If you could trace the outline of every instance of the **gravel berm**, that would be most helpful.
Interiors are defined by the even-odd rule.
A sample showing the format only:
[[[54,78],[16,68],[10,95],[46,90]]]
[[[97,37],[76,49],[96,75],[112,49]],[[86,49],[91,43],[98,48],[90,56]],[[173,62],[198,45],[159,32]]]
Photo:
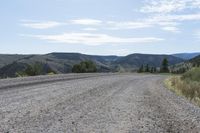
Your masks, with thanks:
[[[176,133],[180,132],[191,133],[196,133],[200,132],[200,108],[192,104],[184,98],[176,95],[164,87],[163,82],[168,76],[157,75],[129,74],[111,74],[72,74],[48,76],[41,76],[24,78],[8,79],[0,80],[0,133],[84,133],[134,133],[143,132],[158,133],[163,132]]]

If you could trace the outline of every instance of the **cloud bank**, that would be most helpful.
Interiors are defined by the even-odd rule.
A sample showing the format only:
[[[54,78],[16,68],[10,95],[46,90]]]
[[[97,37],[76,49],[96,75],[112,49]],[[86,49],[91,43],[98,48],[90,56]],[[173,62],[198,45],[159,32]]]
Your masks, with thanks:
[[[115,45],[123,43],[130,43],[135,44],[140,43],[144,43],[157,42],[165,40],[161,38],[151,37],[133,38],[125,38],[113,36],[105,34],[101,34],[83,33],[63,33],[65,34],[53,35],[22,35],[20,36],[32,37],[37,38],[42,40],[46,40],[50,42],[58,43],[75,44],[83,44],[93,46],[101,45],[106,44],[110,44],[110,43]]]

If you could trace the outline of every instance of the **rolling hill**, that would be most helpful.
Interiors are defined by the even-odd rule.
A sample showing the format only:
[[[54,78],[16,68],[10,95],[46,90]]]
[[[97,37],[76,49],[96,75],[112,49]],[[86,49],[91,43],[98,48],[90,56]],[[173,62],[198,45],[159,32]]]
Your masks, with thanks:
[[[190,60],[189,62],[193,64],[193,66],[200,66],[200,55]]]
[[[183,73],[189,70],[193,67],[199,67],[200,65],[200,55],[198,56],[197,56],[189,60],[187,60],[183,62],[173,65],[170,67],[171,71],[171,72],[176,73]]]
[[[14,56],[10,57],[10,54],[9,56],[3,55],[5,60],[2,64],[2,66],[0,69],[0,77],[4,77],[2,78],[9,77],[14,77],[16,76],[16,72],[24,71],[29,65],[32,65],[36,63],[39,63],[54,71],[56,73],[70,73],[73,66],[74,65],[81,62],[82,61],[88,60],[92,60],[97,65],[98,71],[99,72],[111,72],[110,63],[118,58],[117,56],[96,56],[86,55],[78,53],[49,53],[51,54],[39,55],[33,55],[21,56],[21,58],[17,57],[15,60]],[[11,61],[10,59],[11,57]]]
[[[36,63],[39,63],[43,65],[44,74],[46,74],[45,68],[51,70],[56,73],[70,73],[73,66],[74,65],[81,62],[81,61],[90,60],[94,62],[97,66],[97,71],[100,72],[106,72],[127,71],[134,71],[138,69],[141,65],[149,64],[150,66],[159,67],[163,58],[168,58],[170,66],[171,65],[173,65],[184,61],[184,60],[177,57],[175,57],[171,55],[161,55],[139,54],[133,54],[126,56],[122,57],[116,56],[105,56],[89,55],[77,53],[48,53],[50,54],[40,55],[0,55],[1,62],[0,73],[0,77],[14,77],[16,76],[16,72],[24,71],[29,65],[32,65]]]
[[[173,54],[173,56],[187,60],[189,60],[199,55],[200,55],[200,53],[179,53],[177,54]]]
[[[17,61],[28,56],[31,56],[29,55],[24,55],[12,54],[14,55],[6,54],[0,54],[0,68],[2,68],[4,66],[14,62],[15,61]]]
[[[184,60],[177,57],[175,57],[171,55],[160,55],[144,54],[133,54],[120,58],[114,62],[117,65],[119,65],[126,70],[133,71],[134,71],[140,67],[141,65],[145,65],[148,64],[149,66],[156,67],[160,67],[161,63],[164,58],[167,58],[169,62],[169,65],[173,65],[184,61]]]

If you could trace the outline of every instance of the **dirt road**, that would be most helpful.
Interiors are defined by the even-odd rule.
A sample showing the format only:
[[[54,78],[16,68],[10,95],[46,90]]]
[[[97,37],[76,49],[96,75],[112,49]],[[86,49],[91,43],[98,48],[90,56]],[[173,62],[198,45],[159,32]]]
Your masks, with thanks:
[[[149,132],[153,133],[160,132],[180,132],[193,133],[200,132],[200,108],[193,105],[183,98],[177,96],[165,88],[163,86],[163,81],[167,76],[128,74],[85,74],[77,75],[71,74],[69,75],[43,76],[36,77],[0,80],[0,133],[38,133],[42,132],[47,133],[69,133],[73,132],[82,133],[126,133]]]

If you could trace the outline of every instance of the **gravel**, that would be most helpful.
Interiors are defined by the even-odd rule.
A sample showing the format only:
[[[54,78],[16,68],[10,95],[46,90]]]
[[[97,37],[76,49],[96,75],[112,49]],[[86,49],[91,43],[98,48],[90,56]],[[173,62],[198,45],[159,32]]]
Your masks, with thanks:
[[[125,133],[150,132],[154,133],[159,132],[175,132],[196,133],[200,132],[200,108],[192,104],[182,97],[178,97],[163,86],[163,81],[167,76],[151,75],[127,74],[111,74],[74,74],[47,76],[43,76],[24,78],[8,79],[0,80],[0,133],[70,133],[74,132],[79,133]]]

